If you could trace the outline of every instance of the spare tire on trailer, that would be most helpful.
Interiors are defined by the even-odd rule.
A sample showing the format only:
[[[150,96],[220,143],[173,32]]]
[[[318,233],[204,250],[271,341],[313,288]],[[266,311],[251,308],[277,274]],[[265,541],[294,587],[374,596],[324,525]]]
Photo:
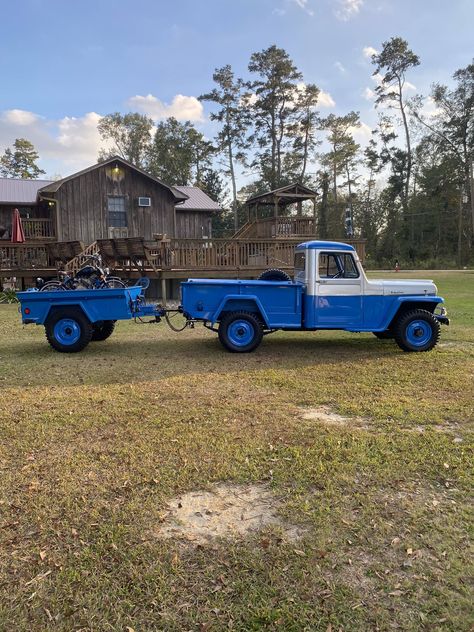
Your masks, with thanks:
[[[291,281],[290,277],[287,273],[280,269],[269,269],[260,274],[257,280],[274,281],[280,282],[283,281]]]

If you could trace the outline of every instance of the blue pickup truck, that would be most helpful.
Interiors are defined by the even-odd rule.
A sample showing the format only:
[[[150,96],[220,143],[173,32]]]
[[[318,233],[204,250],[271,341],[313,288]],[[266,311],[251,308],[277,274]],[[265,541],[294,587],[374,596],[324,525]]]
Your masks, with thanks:
[[[283,271],[266,272],[260,280],[237,280],[191,279],[181,284],[182,302],[180,308],[188,323],[199,321],[217,333],[223,346],[231,352],[250,352],[258,347],[264,335],[279,330],[297,331],[342,330],[354,332],[371,332],[381,339],[393,338],[402,350],[410,352],[430,351],[438,342],[441,324],[450,324],[435,285],[431,280],[368,280],[353,246],[342,243],[323,241],[310,241],[301,244],[295,249],[294,278],[290,279]],[[166,314],[166,309],[144,304],[142,287],[58,292],[19,292],[23,322],[45,325],[48,342],[58,351],[72,352],[81,350],[92,340],[105,340],[112,332],[116,320],[152,315],[157,321]]]

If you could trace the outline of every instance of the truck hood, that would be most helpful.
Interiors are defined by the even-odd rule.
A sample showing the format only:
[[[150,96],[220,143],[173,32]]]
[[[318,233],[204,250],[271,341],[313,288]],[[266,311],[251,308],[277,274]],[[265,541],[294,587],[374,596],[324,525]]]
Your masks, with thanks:
[[[433,296],[437,296],[437,288],[432,280],[387,280],[382,279],[378,280],[370,280],[368,286],[378,293],[389,296],[400,295],[412,295]]]

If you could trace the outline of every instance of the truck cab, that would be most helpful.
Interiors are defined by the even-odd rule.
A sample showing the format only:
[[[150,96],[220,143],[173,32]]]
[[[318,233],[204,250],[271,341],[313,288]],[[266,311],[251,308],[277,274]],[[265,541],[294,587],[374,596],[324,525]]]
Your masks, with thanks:
[[[345,329],[351,331],[362,331],[379,332],[387,329],[402,304],[407,308],[423,308],[432,312],[443,299],[437,296],[437,286],[430,280],[401,280],[397,281],[377,280],[368,280],[355,249],[347,244],[335,242],[311,241],[299,245],[295,252],[295,282],[303,284],[305,289],[304,296],[303,325],[304,329]]]

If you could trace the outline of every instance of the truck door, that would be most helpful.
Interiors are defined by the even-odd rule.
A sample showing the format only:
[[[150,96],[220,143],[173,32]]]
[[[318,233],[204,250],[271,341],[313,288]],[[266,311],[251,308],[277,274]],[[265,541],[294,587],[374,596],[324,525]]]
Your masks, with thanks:
[[[326,328],[356,328],[362,325],[362,299],[361,276],[352,254],[348,252],[319,252],[316,275],[315,300],[315,323],[317,327]]]

